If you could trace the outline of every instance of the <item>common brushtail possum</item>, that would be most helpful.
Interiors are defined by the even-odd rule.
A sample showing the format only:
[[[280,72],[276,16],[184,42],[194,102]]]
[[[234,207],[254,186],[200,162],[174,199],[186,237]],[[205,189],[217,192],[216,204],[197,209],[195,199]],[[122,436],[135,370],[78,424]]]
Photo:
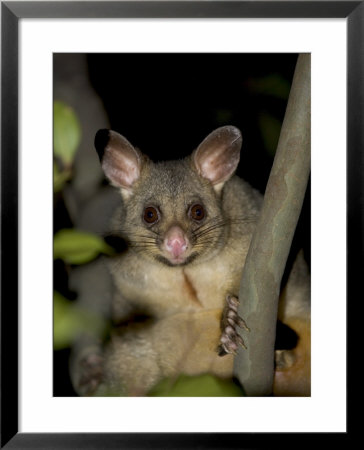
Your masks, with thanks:
[[[113,392],[119,395],[144,395],[161,379],[182,374],[193,375],[208,373],[224,378],[232,377],[234,355],[240,345],[245,346],[238,329],[248,325],[237,313],[239,286],[245,260],[262,202],[261,194],[234,174],[239,162],[242,139],[240,131],[231,125],[217,129],[207,136],[190,156],[181,160],[154,163],[121,135],[111,130],[100,130],[96,135],[95,144],[104,173],[113,186],[120,190],[120,206],[113,216],[111,228],[125,240],[128,249],[107,262],[115,287],[112,303],[112,318],[117,326],[109,342],[102,346],[90,346],[78,360],[79,367],[73,380],[76,390],[83,395],[102,395],[106,392]],[[302,256],[294,265],[279,312],[286,324],[297,321],[308,331],[309,324],[309,280]],[[305,366],[296,377],[299,381],[305,371],[304,380],[291,390],[291,395],[309,395],[309,359],[306,340],[299,363]],[[287,367],[297,367],[297,356],[292,352],[279,354],[277,370],[284,374]],[[284,396],[285,392],[278,377],[277,391]]]

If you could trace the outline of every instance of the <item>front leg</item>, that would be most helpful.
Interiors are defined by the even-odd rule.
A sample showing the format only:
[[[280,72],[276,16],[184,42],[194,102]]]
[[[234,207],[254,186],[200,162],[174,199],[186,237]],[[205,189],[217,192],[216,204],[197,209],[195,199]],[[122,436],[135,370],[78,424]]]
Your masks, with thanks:
[[[219,345],[217,349],[219,357],[228,354],[236,354],[238,349],[239,345],[246,349],[245,343],[242,338],[238,333],[240,327],[241,328],[250,331],[245,322],[238,314],[239,301],[237,297],[231,295],[227,295],[226,299],[225,308],[224,306],[221,322],[221,328],[222,332]]]

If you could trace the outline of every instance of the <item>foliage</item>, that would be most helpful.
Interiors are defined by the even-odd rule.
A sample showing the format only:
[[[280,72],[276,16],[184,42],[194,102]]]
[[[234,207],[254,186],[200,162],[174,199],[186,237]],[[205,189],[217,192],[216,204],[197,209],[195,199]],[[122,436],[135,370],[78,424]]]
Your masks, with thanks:
[[[159,383],[150,391],[149,396],[189,397],[210,397],[243,396],[244,394],[241,388],[231,381],[229,380],[224,380],[209,374],[202,374],[204,375],[194,376],[181,375],[176,379],[169,378],[163,380]]]
[[[65,166],[70,166],[72,163],[77,149],[81,140],[81,128],[80,123],[73,109],[67,105],[58,101],[54,101],[54,155],[59,158]]]
[[[259,123],[261,134],[266,150],[270,155],[274,156],[279,138],[281,127],[281,121],[272,114],[268,112],[262,112],[259,116]]]
[[[114,252],[112,248],[105,243],[103,239],[94,234],[81,231],[74,229],[61,229],[54,237],[54,259],[60,258],[69,264],[84,264],[96,258],[101,253],[112,255]]]
[[[76,114],[70,106],[58,101],[54,101],[54,128],[53,132],[54,148],[54,166],[53,170],[54,180],[54,191],[57,192],[61,191],[66,181],[70,179],[72,175],[72,165],[76,152],[81,140],[81,126]]]
[[[277,100],[286,103],[290,92],[290,82],[281,75],[277,73],[273,73],[266,76],[253,78],[248,81],[248,85],[251,93],[255,96],[261,96],[270,97],[273,101],[274,99],[273,106]],[[269,155],[274,156],[277,146],[281,128],[282,125],[281,118],[277,117],[275,108],[269,110],[261,111],[258,117],[259,129],[265,148]]]
[[[108,323],[99,316],[87,310],[80,307],[75,303],[66,299],[62,295],[57,292],[54,292],[54,349],[58,350],[69,347],[77,336],[82,333],[85,333],[98,336],[105,334],[108,328]]]
[[[65,187],[66,182],[72,180],[73,173],[72,169],[75,156],[81,140],[81,126],[76,114],[71,107],[59,101],[54,101],[54,159],[53,163],[54,183],[54,193],[59,193],[56,199],[62,199],[62,191]],[[68,348],[79,334],[84,333],[100,336],[106,332],[108,325],[102,318],[88,310],[82,308],[75,302],[68,300],[55,290],[54,295],[54,350]],[[71,228],[63,228],[55,234],[53,243],[54,259],[62,259],[66,266],[85,264],[93,260],[101,253],[109,255],[113,255],[113,249],[106,244],[102,238],[94,234]]]
[[[264,95],[272,97],[286,101],[289,95],[290,89],[290,82],[281,75],[277,73],[273,73],[266,76],[252,78],[248,80],[248,85],[251,91],[255,95]]]

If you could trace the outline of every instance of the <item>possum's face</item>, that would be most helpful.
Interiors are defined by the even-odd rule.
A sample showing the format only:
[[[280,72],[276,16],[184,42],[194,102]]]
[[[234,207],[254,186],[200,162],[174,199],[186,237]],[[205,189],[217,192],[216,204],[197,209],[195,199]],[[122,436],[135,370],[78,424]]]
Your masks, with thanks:
[[[150,161],[121,136],[113,131],[99,130],[95,142],[106,175],[114,186],[120,187],[125,207],[120,222],[120,232],[131,247],[141,255],[169,266],[180,266],[204,261],[216,255],[225,244],[228,227],[221,208],[221,192],[224,184],[231,176],[235,170],[239,160],[241,141],[240,131],[233,127],[223,127],[210,134],[190,157],[180,161],[171,161],[155,164]]]
[[[214,255],[224,243],[225,232],[224,221],[220,205],[220,199],[209,181],[199,176],[191,167],[190,160],[177,161],[155,164],[151,163],[147,166],[135,187],[132,195],[125,200],[125,215],[122,226],[124,233],[130,244],[135,250],[170,266],[179,265],[185,265],[198,260],[204,260]]]

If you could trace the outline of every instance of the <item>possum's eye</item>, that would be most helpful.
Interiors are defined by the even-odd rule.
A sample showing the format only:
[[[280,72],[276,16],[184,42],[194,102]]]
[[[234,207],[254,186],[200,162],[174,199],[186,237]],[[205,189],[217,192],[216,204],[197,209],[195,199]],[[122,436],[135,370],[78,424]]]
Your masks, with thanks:
[[[196,221],[198,221],[202,220],[205,216],[205,212],[203,206],[199,204],[195,204],[190,208],[189,213],[190,218]]]
[[[159,214],[157,209],[151,206],[145,208],[143,217],[144,221],[148,224],[152,224],[156,223],[159,219]]]

